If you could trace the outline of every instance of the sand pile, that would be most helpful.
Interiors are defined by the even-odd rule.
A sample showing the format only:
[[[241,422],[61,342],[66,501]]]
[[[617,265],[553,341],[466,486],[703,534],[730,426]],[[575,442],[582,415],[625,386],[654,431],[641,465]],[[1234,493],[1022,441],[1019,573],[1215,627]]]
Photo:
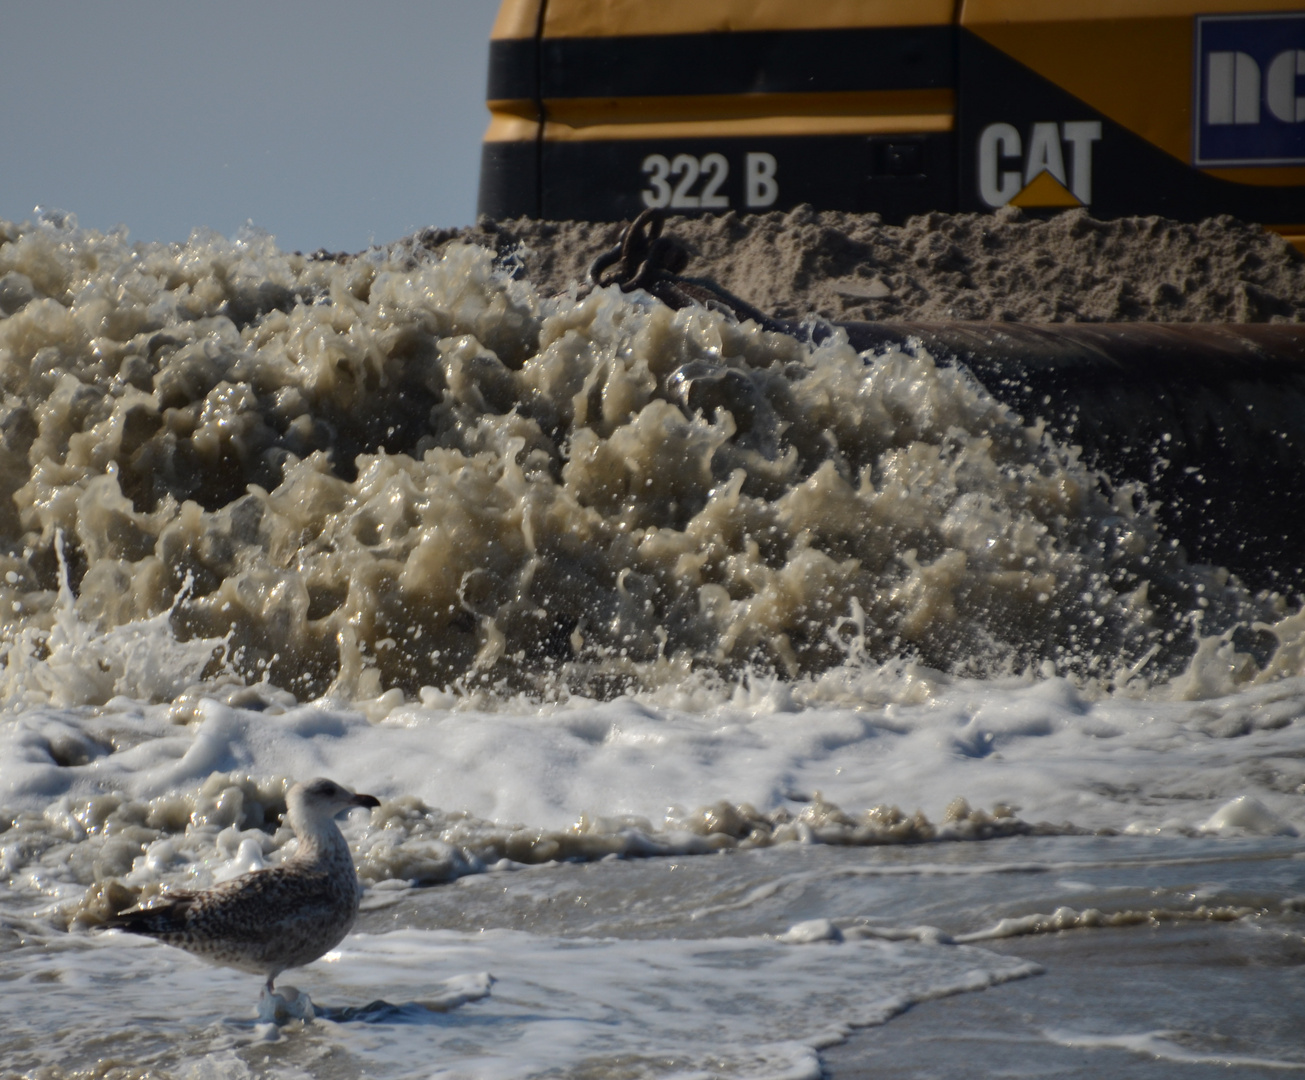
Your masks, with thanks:
[[[665,229],[694,255],[685,273],[712,279],[763,310],[780,317],[799,317],[813,312],[832,319],[879,320],[979,319],[1028,321],[1305,322],[1305,258],[1277,236],[1227,216],[1188,224],[1152,217],[1099,221],[1079,209],[1041,220],[1009,207],[992,215],[932,213],[899,226],[883,225],[878,215],[815,211],[801,206],[790,213],[669,219]],[[400,243],[422,259],[454,240],[483,244],[519,261],[524,273],[546,293],[561,291],[583,278],[591,259],[617,241],[621,224],[483,219],[475,226],[457,230],[426,230]]]

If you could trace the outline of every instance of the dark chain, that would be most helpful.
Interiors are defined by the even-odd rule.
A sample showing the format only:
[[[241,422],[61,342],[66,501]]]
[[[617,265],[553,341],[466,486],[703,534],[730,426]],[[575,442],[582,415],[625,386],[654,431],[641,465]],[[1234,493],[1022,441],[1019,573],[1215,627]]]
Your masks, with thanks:
[[[624,293],[641,288],[651,291],[655,283],[677,274],[688,264],[688,254],[680,244],[662,235],[664,217],[659,210],[649,208],[643,211],[625,231],[617,245],[597,258],[589,269],[589,279],[599,287],[617,284]]]
[[[679,242],[662,234],[665,218],[659,209],[649,208],[640,213],[625,231],[617,245],[594,260],[589,269],[589,278],[595,288],[616,285],[625,293],[643,289],[675,310],[698,304],[734,315],[741,320],[752,319],[767,329],[783,331],[787,328],[708,279],[681,277],[681,271],[688,265],[689,253]]]

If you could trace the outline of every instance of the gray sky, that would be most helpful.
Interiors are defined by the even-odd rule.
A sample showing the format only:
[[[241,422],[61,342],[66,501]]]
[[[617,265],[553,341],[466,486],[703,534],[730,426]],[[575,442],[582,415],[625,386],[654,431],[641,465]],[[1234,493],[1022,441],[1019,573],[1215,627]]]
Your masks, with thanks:
[[[397,238],[425,225],[462,225],[474,220],[480,141],[488,119],[484,104],[487,41],[499,0],[4,0],[0,0],[0,219],[26,221],[37,204],[75,212],[81,225],[103,230],[124,223],[135,240],[183,240],[199,225],[230,235],[247,220],[273,233],[283,249],[353,250]]]

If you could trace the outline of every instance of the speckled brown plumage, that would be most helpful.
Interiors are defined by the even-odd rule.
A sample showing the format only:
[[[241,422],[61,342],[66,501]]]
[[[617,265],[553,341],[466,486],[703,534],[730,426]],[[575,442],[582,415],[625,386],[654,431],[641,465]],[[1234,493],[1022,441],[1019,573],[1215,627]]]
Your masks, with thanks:
[[[312,962],[339,943],[352,927],[358,910],[359,888],[349,848],[333,819],[335,814],[354,806],[375,806],[379,802],[369,795],[356,795],[325,779],[295,785],[287,795],[290,822],[300,842],[297,851],[280,867],[254,872],[200,892],[170,893],[146,907],[120,913],[109,925],[160,940],[211,962],[266,976],[269,990],[280,972]]]

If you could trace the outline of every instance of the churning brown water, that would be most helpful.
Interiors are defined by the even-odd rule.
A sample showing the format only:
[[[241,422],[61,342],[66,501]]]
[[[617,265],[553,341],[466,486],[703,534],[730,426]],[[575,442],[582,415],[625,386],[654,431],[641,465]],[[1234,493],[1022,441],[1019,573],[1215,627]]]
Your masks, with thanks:
[[[12,694],[33,691],[17,673],[44,651],[57,616],[61,542],[78,619],[102,630],[167,613],[177,637],[213,640],[213,662],[308,695],[464,685],[548,694],[563,684],[599,694],[678,679],[691,669],[809,676],[853,659],[912,657],[943,670],[978,674],[1036,669],[1111,680],[1180,672],[1202,636],[1221,643],[1234,679],[1295,672],[1295,648],[1282,649],[1284,600],[1250,594],[1217,568],[1191,566],[1154,525],[1143,489],[1113,486],[993,400],[969,375],[916,350],[861,357],[838,338],[815,348],[703,310],[676,311],[613,290],[547,299],[498,268],[490,250],[454,243],[420,264],[400,247],[343,261],[283,253],[264,235],[231,241],[199,231],[185,245],[152,245],[43,223],[0,226],[0,432],[0,610]],[[87,699],[115,691],[111,671]]]

